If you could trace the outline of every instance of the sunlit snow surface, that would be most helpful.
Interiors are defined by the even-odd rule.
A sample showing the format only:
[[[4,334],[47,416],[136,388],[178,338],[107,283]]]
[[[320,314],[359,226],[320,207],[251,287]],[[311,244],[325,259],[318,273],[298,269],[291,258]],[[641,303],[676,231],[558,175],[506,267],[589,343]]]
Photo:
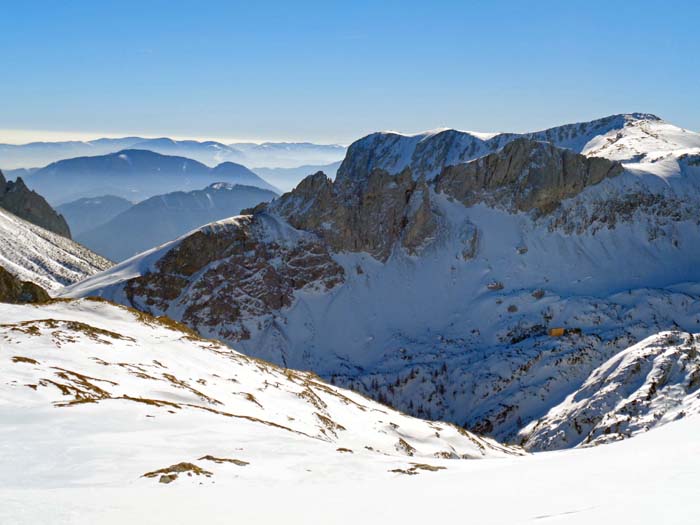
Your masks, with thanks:
[[[312,375],[280,369],[115,306],[88,300],[40,306],[0,306],[0,421],[13,423],[0,425],[0,523],[24,524],[141,523],[373,523],[391,520],[414,523],[461,519],[476,523],[609,523],[685,523],[700,510],[696,493],[700,477],[700,417],[687,418],[636,438],[607,446],[526,456],[441,423],[432,423],[410,418],[353,393],[325,385]],[[211,474],[183,474],[167,485],[141,475],[182,462],[191,462]],[[205,456],[229,460],[218,463]],[[411,447],[396,446],[401,439]]]

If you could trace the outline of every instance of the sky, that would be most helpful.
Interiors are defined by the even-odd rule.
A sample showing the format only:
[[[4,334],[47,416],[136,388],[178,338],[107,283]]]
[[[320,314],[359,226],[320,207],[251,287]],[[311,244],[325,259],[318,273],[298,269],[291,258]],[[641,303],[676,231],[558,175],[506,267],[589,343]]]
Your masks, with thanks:
[[[650,112],[687,129],[700,130],[700,39],[696,23],[700,18],[700,2],[694,1],[432,1],[217,1],[16,1],[0,0],[0,101],[0,142],[19,142],[131,135],[238,140],[300,140],[346,144],[372,131],[388,129],[407,132],[446,127],[477,131],[527,131],[624,112]]]

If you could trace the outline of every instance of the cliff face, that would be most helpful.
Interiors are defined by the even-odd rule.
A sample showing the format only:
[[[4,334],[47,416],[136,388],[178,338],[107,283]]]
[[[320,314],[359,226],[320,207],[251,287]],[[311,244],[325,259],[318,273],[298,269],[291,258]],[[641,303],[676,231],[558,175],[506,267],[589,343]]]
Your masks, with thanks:
[[[520,211],[527,212],[534,210],[541,214],[551,213],[564,200],[575,196],[589,186],[594,185],[607,178],[614,177],[622,173],[623,169],[620,163],[601,158],[583,156],[568,150],[557,148],[551,144],[527,139],[518,139],[509,143],[500,151],[471,162],[447,167],[441,172],[436,181],[436,190],[455,198],[467,206],[472,206],[482,201],[492,205],[500,204],[512,212]]]
[[[270,206],[269,210],[282,216],[295,228],[313,233],[326,242],[333,251],[365,252],[382,261],[387,259],[398,241],[413,255],[437,227],[437,219],[430,209],[429,188],[425,181],[415,181],[408,169],[397,175],[391,175],[385,171],[377,169],[372,171],[362,183],[352,185],[342,178],[333,183],[321,172],[307,178],[293,191],[284,195]]]
[[[6,181],[1,171],[0,173],[0,207],[31,223],[70,239],[71,235],[69,227],[63,216],[57,213],[42,196],[27,187],[21,177],[14,181]]]
[[[181,319],[197,330],[209,331],[213,330],[232,340],[244,340],[250,337],[252,326],[257,330],[274,322],[276,312],[292,304],[294,293],[302,290],[324,292],[343,282],[344,271],[331,257],[327,247],[310,237],[297,239],[293,244],[268,240],[270,227],[260,220],[255,221],[248,217],[238,217],[204,227],[181,241],[156,262],[154,270],[129,281],[124,291],[129,303],[143,310],[155,313],[166,312],[177,303],[182,310]]]
[[[326,242],[333,251],[366,252],[381,261],[386,261],[396,246],[402,246],[410,255],[416,255],[437,236],[441,218],[430,195],[442,194],[457,200],[468,207],[481,203],[513,212],[533,212],[537,217],[554,212],[563,200],[574,197],[588,187],[621,174],[624,170],[619,163],[600,158],[588,157],[542,142],[521,138],[509,143],[499,151],[469,162],[446,166],[433,179],[425,180],[435,164],[424,165],[424,159],[414,167],[406,167],[395,175],[376,167],[361,177],[352,169],[370,161],[365,149],[351,147],[335,182],[319,172],[302,181],[297,188],[284,195],[269,207],[269,211],[280,215],[296,228],[316,234]],[[469,244],[474,243],[473,235],[469,235]]]

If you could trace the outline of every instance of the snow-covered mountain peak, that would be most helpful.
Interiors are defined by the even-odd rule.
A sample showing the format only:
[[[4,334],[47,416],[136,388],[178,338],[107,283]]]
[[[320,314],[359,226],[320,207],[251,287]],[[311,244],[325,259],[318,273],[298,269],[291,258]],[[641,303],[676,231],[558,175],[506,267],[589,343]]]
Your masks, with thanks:
[[[700,133],[683,129],[664,121],[653,115],[635,114],[631,115],[623,115],[624,125],[620,127],[614,127],[606,132],[592,137],[580,151],[587,156],[598,156],[629,163],[641,163],[652,162],[663,156],[675,153],[680,154],[695,150],[700,151]]]
[[[680,128],[664,121],[656,115],[645,113],[615,114],[587,122],[568,124],[530,133],[500,133],[496,134],[474,133],[450,129],[440,129],[414,134],[403,134],[396,132],[380,132],[371,134],[350,145],[345,159],[338,170],[338,180],[363,178],[374,169],[381,169],[391,174],[397,174],[408,168],[412,170],[414,178],[434,179],[445,167],[467,162],[499,150],[512,140],[523,138],[541,141],[591,157],[600,157],[627,163],[641,164],[637,169],[646,169],[646,163],[675,152],[681,153],[700,149],[700,134]]]

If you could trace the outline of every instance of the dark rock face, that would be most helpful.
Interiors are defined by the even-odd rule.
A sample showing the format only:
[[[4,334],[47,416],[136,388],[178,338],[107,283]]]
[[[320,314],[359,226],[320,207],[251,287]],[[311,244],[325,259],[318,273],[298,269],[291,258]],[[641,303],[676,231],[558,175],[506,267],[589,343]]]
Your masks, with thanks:
[[[290,247],[262,239],[261,225],[252,217],[246,216],[226,225],[199,231],[185,239],[175,248],[158,261],[156,271],[131,280],[126,285],[125,292],[131,304],[138,308],[155,313],[165,312],[172,304],[185,306],[182,321],[197,330],[215,328],[218,336],[231,340],[249,339],[250,335],[246,322],[255,319],[256,323],[272,322],[269,318],[274,312],[292,304],[294,291],[309,287],[322,291],[329,290],[344,281],[344,271],[331,257],[325,246],[311,239],[303,239]]]
[[[16,304],[31,303],[40,303],[50,300],[48,293],[41,287],[33,283],[26,281],[21,281],[5,270],[4,268],[0,267],[0,302]]]
[[[366,252],[385,262],[398,240],[412,254],[418,252],[424,241],[433,234],[437,226],[437,218],[431,208],[428,186],[424,180],[415,181],[409,169],[395,176],[379,169],[371,171],[366,180],[360,182],[343,179],[333,183],[321,172],[307,178],[293,191],[284,195],[271,205],[271,210],[281,215],[295,228],[314,233],[328,243],[333,251]]]
[[[468,207],[482,201],[492,205],[501,204],[511,211],[528,212],[536,209],[540,214],[548,214],[555,210],[562,200],[575,196],[587,187],[598,183],[607,178],[619,175],[624,170],[620,164],[603,158],[588,157],[541,142],[525,139],[518,139],[509,143],[500,151],[470,162],[445,168],[436,179],[436,189],[458,200]]]
[[[20,177],[14,182],[6,180],[0,171],[0,207],[27,221],[65,237],[71,238],[70,230],[64,218],[54,210],[42,196],[29,189]]]

